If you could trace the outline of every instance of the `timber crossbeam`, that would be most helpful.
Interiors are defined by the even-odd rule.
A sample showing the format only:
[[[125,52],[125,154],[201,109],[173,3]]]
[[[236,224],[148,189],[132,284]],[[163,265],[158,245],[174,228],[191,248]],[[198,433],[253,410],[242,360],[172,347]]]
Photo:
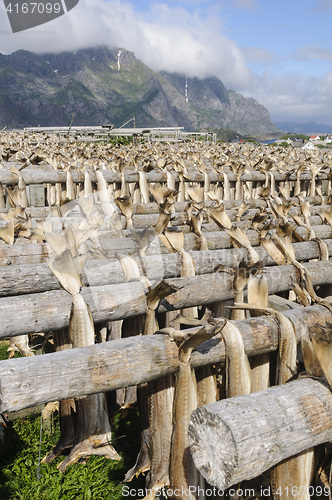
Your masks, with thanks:
[[[75,349],[37,356],[0,361],[0,413],[15,411],[51,401],[60,400],[113,390],[150,381],[175,372],[178,366],[178,351],[176,345],[168,336],[157,333],[151,336],[136,336]],[[246,353],[251,356],[276,350],[278,346],[279,330],[278,324],[274,318],[267,316],[233,322],[241,332]],[[283,312],[293,323],[299,342],[304,327],[313,332],[319,331],[321,327],[332,320],[332,312],[324,306],[315,305],[310,307],[293,309]],[[191,363],[194,368],[225,361],[225,347],[220,335],[200,345],[193,353]]]

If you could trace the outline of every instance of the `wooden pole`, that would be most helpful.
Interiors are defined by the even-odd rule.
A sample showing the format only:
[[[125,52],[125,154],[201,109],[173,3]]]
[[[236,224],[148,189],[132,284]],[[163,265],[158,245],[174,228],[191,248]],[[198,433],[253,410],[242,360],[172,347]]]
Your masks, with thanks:
[[[46,263],[0,267],[0,297],[33,293],[37,293],[61,289],[60,284]],[[226,267],[235,269],[242,260],[249,265],[250,260],[247,250],[243,248],[226,249],[202,251],[192,251],[191,253],[194,263],[196,275],[210,274],[214,272],[218,265],[222,265]],[[89,260],[86,264],[82,276],[83,286],[97,286],[124,283],[126,278],[119,260],[99,259],[97,260]],[[144,264],[144,272],[143,272],[141,259],[136,256],[135,261],[143,277],[145,271],[150,281],[161,279],[167,279],[181,276],[181,258],[179,254],[150,255],[143,258]],[[296,260],[302,262],[319,258],[319,247],[315,241],[293,243]],[[263,247],[258,247],[257,252],[263,265],[267,266],[274,265],[274,262]],[[332,253],[332,239],[324,240],[327,245],[330,256]]]
[[[135,336],[80,348],[37,356],[0,361],[0,413],[15,411],[51,401],[67,399],[144,383],[175,372],[178,365],[178,351],[174,342],[166,335],[157,334],[150,336]],[[250,356],[276,350],[278,345],[279,327],[275,319],[268,316],[233,322],[242,333],[246,355]],[[332,314],[325,306],[315,306],[285,311],[284,314],[292,321],[299,336],[304,325],[313,331],[317,331],[328,322],[332,322]],[[193,353],[191,363],[194,368],[225,361],[224,343],[219,336],[200,345]]]
[[[55,216],[59,215],[59,211],[58,207],[39,207],[33,206],[25,209],[26,214],[31,217],[41,218],[54,215]],[[153,201],[149,203],[133,203],[133,215],[154,214],[159,213],[159,205]],[[328,205],[321,205],[323,199],[319,196],[313,197],[304,197],[303,200],[310,203],[310,210],[313,215],[317,215],[322,211],[328,209]],[[267,205],[266,201],[262,199],[246,199],[245,201],[249,210],[266,209]],[[222,202],[226,211],[232,211],[241,205],[242,200],[226,200]],[[186,202],[175,202],[173,206],[175,213],[182,213],[189,204]],[[204,208],[210,208],[216,205],[214,201],[204,201]],[[288,201],[298,204],[298,197],[291,197]],[[297,207],[292,207],[289,213],[298,213],[299,211]],[[5,209],[0,209],[0,212],[5,212]],[[228,215],[232,215],[229,212]]]
[[[49,165],[44,166],[49,169],[30,169],[22,171],[22,176],[26,185],[32,184],[61,183],[66,183],[66,171],[55,170]],[[18,179],[9,169],[12,164],[11,162],[3,162],[3,165],[8,168],[0,171],[0,183],[4,185],[14,185],[18,183]],[[164,183],[167,182],[167,172],[157,171],[146,172],[147,183],[160,182]],[[241,182],[254,181],[265,182],[266,176],[262,173],[258,171],[251,171],[241,175]],[[121,173],[106,169],[102,171],[106,183],[121,183]],[[196,170],[189,170],[184,179],[185,182],[204,182],[205,176]],[[138,171],[126,169],[125,174],[125,182],[130,183],[139,182],[139,175]],[[276,182],[288,180],[296,181],[296,174],[287,175],[287,173],[280,173],[276,172],[274,175]],[[211,171],[209,174],[211,182],[224,182],[224,174]],[[73,170],[73,183],[79,183],[84,181],[84,172],[78,172]],[[311,172],[305,172],[300,175],[300,181],[311,180],[312,176]],[[231,172],[227,174],[230,182],[237,182],[237,176],[235,173]],[[321,171],[317,178],[323,180],[328,179],[328,171]],[[91,176],[92,182],[96,182],[96,177],[95,172],[91,171]],[[179,178],[178,174],[174,172],[175,181],[178,182]]]
[[[142,215],[138,214],[133,216],[132,219],[134,229],[138,229],[147,228],[155,226],[159,218],[159,214],[146,214]],[[258,211],[248,210],[248,213],[242,216],[240,221],[236,221],[236,213],[234,210],[228,211],[228,215],[235,226],[239,227],[246,231],[251,220]],[[67,217],[57,217],[48,219],[50,223],[52,223],[53,230],[60,230],[63,226],[63,224],[67,225],[71,223],[74,225],[81,220],[78,213],[78,217],[69,218]],[[172,226],[183,226],[182,228],[184,232],[189,232],[188,217],[185,212],[181,213],[172,213],[170,222]],[[203,223],[203,232],[212,231],[218,231],[218,224],[212,220],[208,220],[208,215],[204,214]],[[106,218],[99,229],[100,236],[109,236],[111,222],[109,218]],[[310,226],[322,225],[322,217],[319,215],[313,215],[309,217]],[[121,214],[119,214],[122,229],[126,229],[127,225],[126,218]],[[270,215],[270,222],[272,226],[275,226],[279,221]],[[0,228],[5,226],[9,222],[0,220]],[[36,221],[34,218],[31,220],[32,228],[36,228]],[[294,227],[296,227],[295,223],[291,223]],[[299,216],[302,221],[303,221],[303,217]]]
[[[189,426],[189,439],[191,451],[196,467],[209,484],[223,490],[242,481],[251,479],[258,476],[281,461],[332,439],[332,392],[319,381],[306,378],[280,386],[276,386],[257,393],[219,401],[196,409],[192,414]],[[301,499],[307,492],[297,492]],[[284,491],[282,495],[289,496]]]
[[[70,295],[66,291],[60,290],[0,298],[0,338],[4,338],[31,333],[52,331],[68,326],[72,303]],[[145,313],[147,308],[146,289],[139,281],[114,285],[92,286],[82,289],[82,296],[89,306],[95,323],[118,320]],[[161,301],[157,311],[161,313],[228,300],[234,298],[233,285],[233,275],[223,272],[197,276],[190,278],[172,278],[165,280],[169,285],[174,286],[177,291]],[[297,280],[297,272],[294,266],[289,265],[263,268],[268,281],[271,294],[291,289],[292,283]],[[326,284],[332,282],[332,261],[326,261],[323,265],[319,262],[306,263],[304,266],[310,274],[314,285]]]
[[[0,266],[8,265],[35,264],[42,262],[49,256],[48,252],[48,248],[46,244],[30,243],[21,243],[12,245],[0,245]],[[123,238],[110,237],[106,234],[100,234],[100,242],[103,252],[108,258],[129,253],[132,255],[138,252],[139,246],[131,237]],[[232,241],[230,236],[224,231],[219,230],[217,231],[204,232],[208,245],[209,250],[232,248]],[[185,233],[185,240],[184,249],[187,251],[198,249],[200,245],[199,239],[194,233]],[[312,226],[317,238],[322,239],[327,239],[332,238],[332,230],[330,225],[322,225]],[[252,246],[260,246],[260,238],[257,231],[249,229],[246,233],[249,240]],[[308,241],[308,234],[305,228],[299,226],[295,231],[304,241]],[[167,249],[161,244],[158,248],[158,252],[164,254],[168,253]],[[148,254],[153,252],[148,250]]]

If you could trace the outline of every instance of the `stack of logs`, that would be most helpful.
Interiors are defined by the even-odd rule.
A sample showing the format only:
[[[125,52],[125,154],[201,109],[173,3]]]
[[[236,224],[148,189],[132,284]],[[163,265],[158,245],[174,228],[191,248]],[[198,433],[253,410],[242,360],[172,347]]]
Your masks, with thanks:
[[[212,145],[193,143],[179,146],[143,144],[119,149],[109,145],[58,145],[56,137],[24,134],[3,138],[0,177],[0,339],[9,339],[11,353],[18,349],[24,357],[0,362],[0,413],[7,413],[58,400],[62,435],[56,447],[43,458],[46,464],[69,447],[70,453],[58,466],[63,472],[68,465],[95,453],[117,461],[121,458],[111,444],[110,405],[105,393],[116,390],[116,410],[138,405],[141,424],[141,448],[135,464],[126,474],[125,482],[146,471],[147,499],[167,490],[170,498],[205,498],[212,487],[224,490],[250,480],[255,497],[261,497],[264,484],[274,498],[308,498],[319,489],[329,495],[331,454],[327,443],[332,440],[332,385],[331,302],[332,265],[329,256],[332,251],[331,154],[239,145]],[[36,357],[32,348],[34,339],[42,339],[47,353]],[[48,206],[32,206],[35,193]]]

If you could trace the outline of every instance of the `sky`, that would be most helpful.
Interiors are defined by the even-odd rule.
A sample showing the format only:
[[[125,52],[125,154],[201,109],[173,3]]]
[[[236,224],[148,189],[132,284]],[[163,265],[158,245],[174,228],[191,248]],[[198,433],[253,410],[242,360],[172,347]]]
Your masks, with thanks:
[[[128,1],[116,0],[82,0],[67,14],[41,26],[13,34],[4,7],[4,3],[0,0],[0,52],[5,55],[21,48],[37,52],[56,52],[100,45],[120,47],[133,51],[138,58],[155,71],[163,70],[180,72],[190,76],[204,77],[217,76],[227,88],[256,99],[268,109],[274,121],[314,122],[332,124],[332,0],[167,0]]]

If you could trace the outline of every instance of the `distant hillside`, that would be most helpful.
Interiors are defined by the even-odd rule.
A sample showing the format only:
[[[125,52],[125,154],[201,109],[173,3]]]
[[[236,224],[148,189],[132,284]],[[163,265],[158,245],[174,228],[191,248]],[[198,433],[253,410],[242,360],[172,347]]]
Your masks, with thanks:
[[[297,122],[276,122],[277,127],[286,132],[290,132],[294,133],[305,134],[324,133],[328,134],[332,133],[332,125],[324,124],[319,124],[316,122],[305,122],[301,123]]]
[[[99,125],[112,122],[119,127],[134,115],[137,127],[154,126],[183,126],[187,131],[207,129],[231,129],[243,135],[258,134],[274,134],[279,132],[266,109],[253,98],[248,99],[231,90],[227,90],[221,81],[215,77],[203,79],[187,78],[182,75],[163,72],[159,73],[154,72],[135,57],[133,53],[124,49],[100,47],[56,54],[36,54],[28,51],[20,50],[10,55],[0,55],[0,126],[16,127],[33,126],[53,126],[69,124],[74,114],[74,125]]]

